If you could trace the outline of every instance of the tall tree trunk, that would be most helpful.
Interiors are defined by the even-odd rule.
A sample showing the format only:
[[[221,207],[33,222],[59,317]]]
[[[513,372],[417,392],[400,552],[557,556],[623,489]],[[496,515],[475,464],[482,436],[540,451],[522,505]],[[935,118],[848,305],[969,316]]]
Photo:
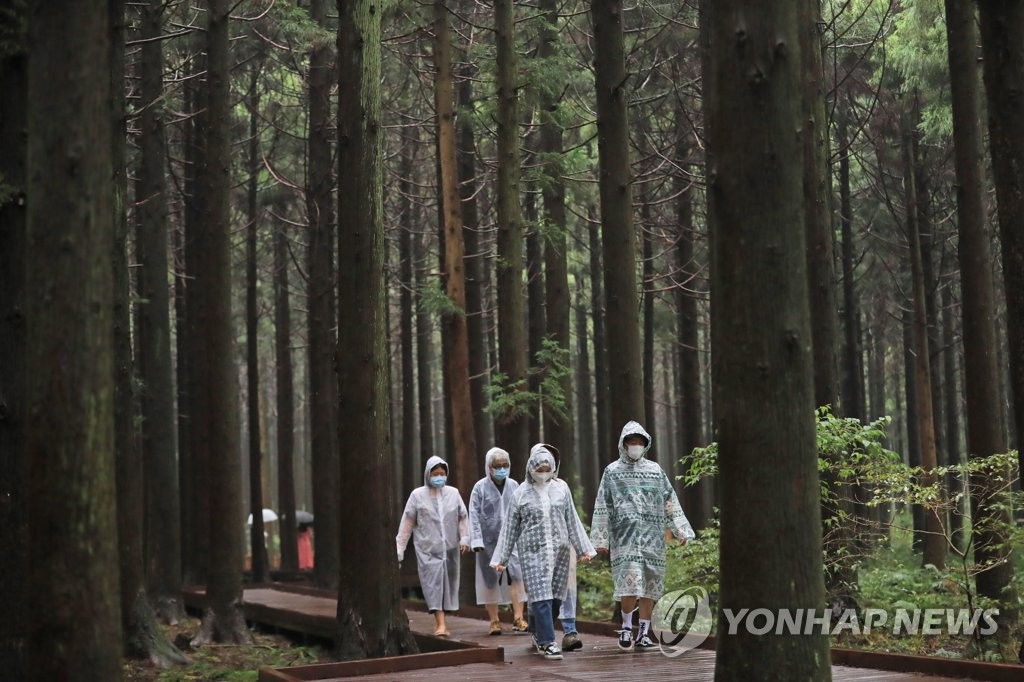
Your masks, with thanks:
[[[597,491],[599,470],[595,455],[596,439],[593,406],[594,402],[589,347],[588,315],[581,302],[577,304],[575,311],[577,349],[575,381],[578,435],[576,445],[579,480],[583,489],[583,509],[588,516],[593,507]],[[582,273],[577,272],[575,278],[578,283],[583,279]]]
[[[208,412],[208,397],[202,389],[202,350],[200,315],[203,300],[198,282],[204,227],[203,204],[206,192],[202,176],[208,115],[203,102],[203,86],[199,79],[206,68],[205,35],[197,33],[192,47],[198,56],[191,64],[190,77],[184,87],[184,95],[190,116],[185,129],[185,145],[184,184],[186,189],[184,234],[182,240],[184,274],[176,279],[176,306],[178,328],[178,353],[179,475],[181,488],[183,580],[187,583],[199,584],[207,581],[210,550],[209,503],[209,460],[203,456],[201,416]]]
[[[639,314],[636,274],[636,247],[633,221],[627,111],[628,95],[625,62],[621,0],[594,0],[591,5],[594,30],[595,74],[600,178],[599,187],[601,206],[605,288],[605,309],[608,356],[616,359],[614,367],[609,364],[610,422],[601,425],[616,432],[629,420],[645,421]]]
[[[400,333],[401,423],[402,427],[400,450],[403,455],[402,474],[400,481],[402,490],[408,490],[409,483],[415,481],[414,475],[419,459],[416,455],[416,397],[414,315],[413,297],[415,284],[414,273],[413,230],[419,227],[412,221],[413,211],[413,173],[416,166],[418,146],[418,127],[412,131],[414,139],[406,142],[403,148],[399,181],[400,212],[399,243],[399,283]]]
[[[24,437],[29,468],[27,499],[30,544],[27,593],[29,628],[27,668],[30,680],[72,679],[87,674],[95,679],[118,679],[121,674],[121,637],[115,471],[112,252],[114,229],[111,147],[111,36],[107,3],[52,2],[31,4],[29,19],[27,162],[28,198],[25,274],[26,351],[24,373],[29,376]],[[53,74],[75,73],[58,88],[53,85]]]
[[[904,309],[902,319],[904,362],[904,393],[906,400],[905,421],[907,464],[912,467],[922,466],[920,430],[916,427],[919,419],[920,408],[916,388],[916,379],[917,371],[914,344],[914,310]],[[912,547],[915,552],[923,552],[925,533],[924,510],[921,505],[915,503],[912,507],[912,518],[913,532]]]
[[[649,197],[645,194],[641,194],[642,236],[642,282],[643,330],[642,353],[644,406],[646,418],[645,426],[651,434],[656,436],[657,427],[655,413],[655,331],[654,308],[655,299],[654,284],[654,246],[651,232],[653,225]],[[647,455],[653,460],[657,460],[657,452],[651,452]],[[659,443],[667,449],[668,443],[662,443],[659,438]]]
[[[588,238],[591,292],[591,307],[593,322],[594,367],[597,444],[596,460],[598,477],[606,464],[618,457],[615,444],[618,435],[609,417],[610,407],[607,335],[605,331],[605,322],[606,318],[601,247],[601,226],[591,209],[588,213]]]
[[[488,388],[490,381],[489,341],[488,332],[489,322],[485,302],[487,283],[485,256],[480,243],[479,212],[477,198],[479,186],[476,165],[477,150],[472,116],[467,113],[459,116],[457,120],[459,187],[462,208],[465,273],[467,329],[469,341],[469,363],[471,402],[474,407],[474,432],[479,448],[494,442],[494,429],[490,412],[483,409],[488,403]],[[460,106],[468,112],[474,105],[472,86],[477,68],[468,56],[459,67],[458,97]]]
[[[262,468],[262,429],[260,407],[260,382],[258,340],[259,315],[257,305],[257,239],[260,220],[258,202],[258,178],[262,165],[259,153],[258,127],[259,95],[258,91],[260,67],[258,59],[250,65],[249,103],[250,117],[248,147],[249,176],[247,184],[246,269],[246,348],[249,478],[249,504],[252,522],[249,528],[249,546],[251,557],[252,582],[259,584],[269,582],[270,577],[267,549],[265,541],[265,524],[262,517],[263,501]]]
[[[421,305],[417,305],[416,322],[416,330],[417,340],[416,349],[419,440],[419,456],[414,459],[416,475],[413,479],[414,483],[409,489],[423,484],[419,474],[427,459],[434,453],[432,389],[435,380],[432,375],[433,333],[429,314]],[[418,264],[416,272],[416,289],[421,299],[428,286],[427,270],[430,259],[426,233],[420,233],[414,241],[415,257]],[[419,226],[422,221],[414,221]]]
[[[111,258],[113,272],[114,414],[121,618],[124,653],[129,657],[149,660],[166,667],[173,663],[185,663],[185,658],[168,640],[158,624],[146,590],[144,543],[143,455],[137,435],[138,409],[134,388],[135,383],[131,326],[131,280],[128,263],[128,226],[126,200],[127,195],[125,77],[125,4],[123,0],[109,0],[108,6],[111,35],[111,146],[113,198],[113,233]],[[166,291],[166,267],[161,273]]]
[[[14,680],[26,679],[26,646],[29,624],[28,566],[29,550],[27,483],[28,465],[25,449],[26,392],[25,297],[26,197],[27,60],[27,3],[21,2],[9,7],[9,12],[0,16],[0,35],[4,36],[0,54],[0,118],[0,175],[8,189],[0,199],[0,452],[4,452],[4,466],[0,468],[0,545],[4,550],[0,555],[0,603],[5,604],[6,617],[0,620],[0,668]]]
[[[834,265],[834,233],[832,222],[828,121],[825,108],[821,42],[819,31],[821,16],[819,0],[802,0],[800,8],[801,54],[803,70],[802,106],[805,125],[803,143],[805,224],[807,249],[814,373],[814,401],[816,406],[830,405],[836,414],[842,414],[844,406],[840,406],[840,392],[838,341],[838,321]],[[836,504],[823,503],[821,512],[824,520],[826,564],[826,590],[831,597],[847,597],[856,590],[857,575],[852,562],[845,558],[853,537],[851,525],[843,521],[843,516],[853,514],[850,486],[841,484],[826,472],[828,486],[836,493]]]
[[[527,389],[527,352],[523,284],[523,227],[519,191],[519,124],[518,88],[512,0],[495,0],[494,5],[496,39],[498,120],[497,125],[497,248],[496,281],[497,286],[499,371],[503,374],[506,391],[518,393]],[[516,408],[496,414],[495,436],[498,443],[511,454],[512,471],[524,471],[529,446],[528,418],[526,410]]]
[[[842,399],[845,415],[864,420],[866,415],[863,378],[860,317],[854,268],[855,252],[852,224],[853,212],[851,196],[849,140],[847,114],[845,109],[838,113],[836,125],[838,150],[840,194],[840,221],[842,241],[843,301],[844,339],[843,352]]]
[[[825,600],[814,413],[814,381],[803,185],[805,174],[802,139],[792,133],[802,125],[804,76],[799,48],[805,16],[795,4],[778,0],[718,0],[707,5],[711,47],[709,71],[704,75],[713,93],[706,110],[709,155],[709,214],[712,238],[712,352],[716,433],[719,437],[721,480],[720,609],[766,604],[776,608],[820,609]],[[741,627],[733,634],[720,610],[715,680],[830,679],[827,633],[757,636]],[[787,551],[775,551],[781,539]]]
[[[211,0],[208,8],[206,113],[208,118],[203,164],[200,170],[203,198],[195,285],[198,293],[196,365],[198,390],[204,395],[204,410],[196,415],[195,457],[208,462],[209,517],[203,520],[208,524],[210,543],[206,585],[207,607],[201,630],[193,640],[194,645],[215,642],[242,643],[251,640],[242,611],[242,575],[243,545],[238,526],[242,495],[237,379],[234,361],[234,334],[231,315],[230,190],[230,91],[229,0]]]
[[[384,232],[382,197],[382,159],[380,134],[381,4],[373,0],[338,0],[339,103],[338,108],[338,207],[339,241],[347,246],[339,254],[338,318],[358,322],[339,326],[338,348],[339,390],[338,434],[346,439],[341,461],[346,473],[337,490],[343,518],[362,520],[358,527],[344,527],[339,542],[346,550],[340,565],[335,646],[340,659],[386,656],[417,651],[400,600],[394,536],[395,521],[388,391],[389,379],[386,316],[387,296],[384,267],[387,244]],[[350,441],[358,433],[358,442]]]
[[[174,389],[172,372],[168,274],[168,200],[165,176],[166,150],[163,110],[158,104],[163,95],[163,48],[160,39],[164,4],[154,0],[141,6],[141,101],[139,142],[141,159],[136,175],[135,194],[139,206],[136,245],[140,263],[139,326],[137,337],[139,363],[144,490],[145,549],[147,589],[158,616],[163,622],[176,623],[185,616],[181,598],[182,576],[179,484],[176,458]]]
[[[316,521],[316,553],[312,581],[320,588],[336,589],[340,558],[340,520],[337,494],[340,472],[337,424],[337,381],[334,354],[337,341],[335,326],[335,207],[333,193],[333,123],[330,118],[330,96],[336,77],[335,55],[332,43],[325,40],[314,43],[310,53],[309,84],[309,130],[307,148],[309,163],[306,199],[309,228],[307,259],[308,266],[307,298],[308,368],[313,511]],[[310,15],[324,32],[329,30],[328,0],[311,0]]]
[[[1007,309],[1007,330],[1014,431],[1020,439],[1024,434],[1024,101],[1020,96],[1020,83],[1024,81],[1024,5],[1010,0],[989,0],[979,4],[983,69],[989,128],[989,137],[1000,229],[1004,285]],[[1018,447],[1019,470],[1024,472],[1024,447]]]
[[[294,454],[295,433],[294,414],[294,384],[291,342],[291,320],[289,294],[289,254],[288,237],[282,224],[274,233],[274,257],[275,335],[277,418],[278,508],[280,519],[279,527],[281,548],[281,569],[295,571],[299,568],[297,541],[295,473]]]
[[[677,399],[679,406],[680,454],[684,456],[690,454],[694,448],[704,445],[702,435],[702,399],[699,354],[699,323],[696,288],[699,269],[694,256],[695,229],[693,217],[693,203],[694,183],[687,175],[677,172],[673,179],[676,202],[677,235],[676,248],[677,287],[676,298],[679,368],[678,372]],[[710,525],[711,508],[710,504],[711,482],[706,480],[681,490],[682,499],[688,518],[695,529],[704,529]],[[677,100],[675,113],[677,125],[676,163],[680,169],[691,167],[691,145],[689,131],[682,127],[690,125],[681,98]]]
[[[960,389],[958,381],[957,363],[958,347],[954,325],[954,304],[951,282],[941,288],[942,341],[943,379],[944,422],[943,427],[948,450],[947,465],[956,466],[963,464],[965,460],[964,452],[960,446]],[[963,485],[964,481],[956,473],[952,472],[946,475],[945,483],[948,497],[956,502],[951,506],[948,518],[949,530],[952,546],[962,551],[965,510],[965,503],[970,492]]]
[[[454,309],[442,313],[442,323],[448,332],[445,359],[451,420],[454,461],[449,476],[455,485],[459,485],[468,501],[466,492],[481,474],[479,458],[477,454],[470,389],[469,344],[467,329],[464,252],[461,202],[459,194],[454,117],[454,101],[450,33],[448,27],[448,12],[445,0],[436,0],[434,26],[435,42],[434,59],[436,72],[435,104],[440,176],[439,181],[442,199],[444,243],[444,278],[446,293]]]
[[[982,458],[1006,452],[1008,445],[1001,425],[1006,418],[999,389],[1000,371],[996,322],[995,288],[991,267],[990,237],[987,231],[982,146],[983,131],[978,124],[981,105],[977,69],[978,41],[973,2],[966,0],[946,0],[945,5],[956,169],[959,236],[959,260],[961,272],[964,393],[966,408],[966,450],[973,457]],[[986,567],[975,576],[977,593],[1000,603],[1000,618],[1012,623],[1014,603],[1005,590],[1013,578],[1013,564],[1008,561],[999,561],[1006,538],[995,524],[1009,520],[1007,512],[999,510],[995,482],[980,476],[970,482],[973,492],[970,502],[975,512],[974,554],[976,565]],[[997,59],[1008,53],[987,51],[984,57]],[[1000,75],[994,71],[986,75],[994,87]],[[992,20],[987,9],[981,12],[985,21]],[[1012,121],[999,121],[996,126],[1013,125]],[[990,32],[985,36],[989,41],[995,36]],[[1007,170],[1002,158],[1001,172]]]
[[[918,410],[917,421],[909,427],[918,430],[923,473],[919,484],[928,485],[935,482],[936,454],[934,412],[932,404],[930,358],[928,350],[927,319],[925,296],[925,284],[919,228],[920,215],[916,208],[918,200],[914,171],[912,131],[909,122],[905,121],[903,134],[905,203],[907,214],[907,226],[913,283],[913,344],[915,359],[915,391]],[[940,519],[934,510],[924,509],[923,563],[933,565],[941,569],[945,563],[946,540]]]
[[[558,382],[562,400],[557,412],[549,403],[544,412],[544,439],[560,449],[559,476],[573,483],[582,481],[579,472],[584,468],[576,447],[574,426],[573,385],[571,369],[571,322],[568,271],[568,228],[566,212],[566,191],[563,176],[563,132],[559,117],[559,99],[562,94],[550,85],[540,87],[540,114],[541,118],[540,149],[545,178],[542,184],[542,195],[546,241],[544,251],[546,327],[546,335],[558,350],[561,367],[564,373]],[[541,28],[538,58],[555,58],[560,37],[557,0],[542,0],[538,8],[544,15],[544,24]],[[551,372],[554,367],[550,366],[545,370]]]
[[[529,192],[524,200],[525,224],[531,226],[525,235],[526,251],[528,368],[528,381],[527,390],[532,394],[528,406],[528,430],[530,443],[541,442],[542,404],[544,398],[541,394],[541,377],[537,370],[541,363],[540,357],[546,332],[546,314],[544,306],[545,290],[546,290],[543,269],[544,247],[538,227],[539,223],[535,195]],[[536,135],[529,135],[527,144],[530,149],[526,162],[528,167],[535,162],[534,144]]]

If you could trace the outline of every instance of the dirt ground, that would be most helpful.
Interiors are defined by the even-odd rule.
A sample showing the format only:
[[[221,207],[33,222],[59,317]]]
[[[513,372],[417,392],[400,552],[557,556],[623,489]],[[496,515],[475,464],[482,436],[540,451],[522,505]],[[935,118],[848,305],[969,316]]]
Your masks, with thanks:
[[[194,618],[190,618],[178,626],[163,626],[169,639],[178,643],[190,660],[190,664],[163,670],[156,668],[147,661],[126,660],[123,665],[123,679],[129,682],[173,682],[222,680],[228,682],[248,682],[257,680],[259,667],[282,667],[334,661],[323,641],[310,639],[304,641],[281,634],[257,631],[251,631],[253,642],[248,645],[208,645],[194,649],[186,648],[188,640],[198,632],[200,621]]]

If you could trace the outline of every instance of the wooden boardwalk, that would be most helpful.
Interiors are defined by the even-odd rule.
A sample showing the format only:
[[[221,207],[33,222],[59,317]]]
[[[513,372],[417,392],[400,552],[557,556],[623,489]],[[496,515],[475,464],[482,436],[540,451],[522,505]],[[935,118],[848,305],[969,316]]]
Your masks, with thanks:
[[[505,633],[500,636],[488,636],[486,620],[451,616],[446,620],[453,640],[503,649],[504,663],[475,663],[461,666],[362,676],[364,680],[400,682],[454,677],[465,682],[523,682],[536,680],[595,681],[638,678],[646,682],[673,681],[711,681],[714,677],[714,651],[700,649],[689,651],[676,658],[669,658],[656,651],[642,652],[620,652],[614,638],[605,634],[583,634],[584,649],[564,653],[563,661],[549,661],[533,652],[529,635],[512,635],[510,626],[504,623]],[[268,586],[247,588],[245,592],[246,619],[274,627],[330,639],[333,633],[336,603],[333,598],[311,590],[283,590]],[[965,678],[892,672],[838,665],[833,665],[832,677],[838,682],[939,682]],[[422,611],[408,609],[407,614],[414,634],[429,636],[433,630],[433,616]],[[198,606],[202,598],[201,591],[187,590],[185,599],[190,606]]]

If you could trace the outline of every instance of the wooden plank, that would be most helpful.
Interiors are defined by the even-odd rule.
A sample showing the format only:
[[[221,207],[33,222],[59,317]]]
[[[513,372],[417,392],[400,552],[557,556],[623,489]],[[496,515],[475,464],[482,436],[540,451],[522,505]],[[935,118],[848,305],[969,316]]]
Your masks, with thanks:
[[[316,664],[275,669],[260,669],[259,682],[325,681],[379,674],[388,674],[407,671],[485,663],[492,664],[500,664],[504,661],[503,648],[489,649],[481,647],[474,647],[458,650],[334,663]],[[271,677],[272,673],[281,677]]]
[[[1024,678],[1024,666],[960,659],[911,655],[838,648],[831,649],[832,664],[886,671],[927,674],[988,682],[1021,682]]]

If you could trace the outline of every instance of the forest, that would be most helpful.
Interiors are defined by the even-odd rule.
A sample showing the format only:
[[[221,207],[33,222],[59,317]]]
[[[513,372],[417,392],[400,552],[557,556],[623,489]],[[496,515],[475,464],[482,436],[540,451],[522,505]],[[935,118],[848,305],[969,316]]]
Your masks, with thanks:
[[[1017,662],[1024,574],[1020,439],[1024,421],[1024,6],[1010,0],[277,0],[11,0],[0,7],[0,598],[0,665],[11,680],[119,679],[125,658],[171,667],[185,659],[159,626],[184,619],[183,586],[204,585],[210,603],[191,645],[249,641],[241,608],[243,584],[299,570],[295,514],[315,517],[315,562],[307,581],[339,595],[334,655],[343,660],[415,651],[401,604],[394,538],[403,504],[433,454],[450,462],[450,481],[467,499],[492,445],[510,452],[512,477],[522,479],[531,444],[552,443],[585,524],[623,423],[636,419],[654,436],[651,455],[670,476],[698,539],[669,553],[678,580],[705,586],[719,610],[765,603],[789,607],[866,606],[912,593],[937,606],[998,608],[998,632],[957,644],[956,656]],[[718,632],[716,679],[829,679],[828,636]],[[581,610],[597,619],[609,616],[607,563],[580,570]]]

